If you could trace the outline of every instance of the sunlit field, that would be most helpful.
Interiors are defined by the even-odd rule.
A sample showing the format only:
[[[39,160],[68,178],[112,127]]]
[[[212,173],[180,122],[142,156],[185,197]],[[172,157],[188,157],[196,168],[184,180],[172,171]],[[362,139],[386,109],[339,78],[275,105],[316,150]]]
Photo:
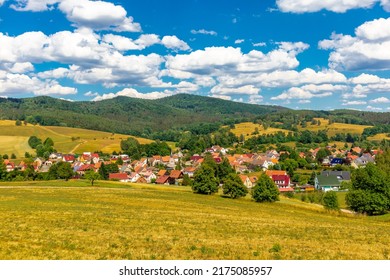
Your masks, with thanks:
[[[91,187],[87,181],[54,182],[38,182],[0,183],[0,259],[139,259],[144,260],[157,259],[390,259],[390,216],[368,217],[328,212],[320,206],[282,197],[280,202],[269,204],[254,203],[249,196],[238,200],[232,200],[216,194],[209,196],[193,194],[188,187],[162,187],[149,185],[97,182],[97,187]]]

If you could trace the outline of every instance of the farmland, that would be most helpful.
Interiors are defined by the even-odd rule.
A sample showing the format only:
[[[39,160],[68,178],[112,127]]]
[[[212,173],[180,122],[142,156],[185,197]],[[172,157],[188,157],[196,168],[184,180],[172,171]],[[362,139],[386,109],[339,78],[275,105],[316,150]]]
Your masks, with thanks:
[[[349,124],[341,123],[335,123],[329,124],[329,120],[322,118],[314,118],[317,122],[319,121],[320,125],[314,124],[307,122],[306,128],[300,125],[296,128],[301,131],[306,130],[313,131],[326,130],[329,137],[336,135],[338,133],[349,133],[354,134],[361,135],[364,129],[371,126]],[[283,129],[268,127],[266,130],[262,125],[249,122],[244,122],[242,123],[236,124],[234,129],[231,129],[231,132],[238,136],[242,134],[246,137],[253,137],[256,128],[258,129],[259,135],[269,134],[273,134],[278,132],[282,132],[286,134],[293,131]],[[382,139],[382,135],[376,137]]]
[[[44,140],[44,139],[48,137],[52,138],[55,144],[54,148],[61,152],[68,153],[81,153],[85,151],[95,151],[100,150],[109,153],[120,150],[120,141],[132,136],[127,135],[110,133],[84,129],[64,127],[31,125],[30,124],[19,126],[15,126],[15,121],[1,120],[0,123],[0,154],[9,154],[14,153],[18,157],[23,157],[25,152],[33,153],[34,151],[28,146],[28,138],[34,135]],[[152,140],[134,137],[142,144],[144,144],[152,142]]]
[[[390,231],[390,216],[374,217],[357,216],[327,212],[320,206],[282,197],[280,202],[269,204],[257,204],[248,197],[237,200],[226,199],[218,195],[205,196],[193,194],[188,187],[161,187],[150,185],[98,182],[96,187],[90,187],[88,181],[65,181],[0,183],[0,259],[200,259],[388,259],[390,255],[390,237],[384,233]]]

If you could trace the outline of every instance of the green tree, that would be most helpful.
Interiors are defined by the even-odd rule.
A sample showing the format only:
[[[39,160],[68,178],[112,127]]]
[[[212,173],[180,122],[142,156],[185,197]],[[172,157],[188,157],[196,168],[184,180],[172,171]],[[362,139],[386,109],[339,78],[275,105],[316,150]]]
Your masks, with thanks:
[[[57,178],[64,179],[66,181],[72,177],[74,175],[73,170],[70,163],[66,162],[60,162],[56,164],[54,164],[58,166],[57,171]]]
[[[11,155],[11,159],[16,159],[16,156],[13,152]]]
[[[220,183],[223,183],[225,179],[230,173],[234,173],[235,172],[233,168],[231,166],[227,158],[225,157],[221,163],[217,165],[216,166],[216,176],[220,179]]]
[[[38,145],[42,144],[42,140],[39,138],[35,136],[30,136],[32,137],[29,137],[28,143],[31,148],[36,149]]]
[[[17,126],[21,126],[22,124],[23,123],[19,120],[16,120],[15,125]]]
[[[192,186],[192,188],[193,192],[201,194],[212,194],[217,192],[218,190],[218,181],[215,176],[213,168],[207,165],[202,165],[202,167],[197,170],[194,175],[194,180]]]
[[[231,173],[226,176],[222,189],[223,187],[223,194],[228,196],[234,199],[239,198],[245,196],[248,192],[247,188],[244,185],[242,181],[239,176],[235,173]]]
[[[383,214],[390,210],[390,185],[389,174],[384,171],[379,167],[370,163],[364,168],[355,170],[352,174],[351,180],[352,184],[351,190],[346,194],[346,202],[353,211],[364,213],[371,215]]]
[[[277,187],[271,178],[265,174],[262,174],[254,188],[252,190],[252,195],[253,199],[257,202],[271,202],[278,201],[279,199],[279,191]]]
[[[49,138],[46,138],[43,144],[45,147],[45,148],[52,147],[54,146],[54,142],[51,138],[47,137]]]
[[[105,166],[106,171],[109,175],[109,173],[118,173],[119,171],[118,165],[115,163],[111,163],[106,165]],[[107,177],[108,179],[108,174]]]
[[[93,186],[95,180],[99,180],[100,178],[100,174],[96,172],[93,170],[88,170],[85,174],[85,178],[91,182],[91,186]]]
[[[332,191],[329,191],[325,193],[323,197],[323,203],[325,208],[329,210],[338,210],[340,209],[338,199],[336,192]]]
[[[188,174],[184,174],[183,176],[182,185],[185,186],[191,186],[192,182]]]
[[[99,174],[101,179],[106,180],[108,180],[109,176],[109,174],[106,168],[104,163],[102,163],[98,171]]]

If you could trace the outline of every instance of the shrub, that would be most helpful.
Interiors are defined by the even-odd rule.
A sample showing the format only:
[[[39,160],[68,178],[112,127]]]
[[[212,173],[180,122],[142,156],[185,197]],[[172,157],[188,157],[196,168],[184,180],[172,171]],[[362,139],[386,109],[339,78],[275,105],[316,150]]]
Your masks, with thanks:
[[[331,210],[338,210],[340,209],[336,192],[332,191],[329,191],[325,193],[323,197],[323,203],[325,208]]]
[[[278,201],[279,199],[279,191],[277,187],[270,177],[269,178],[266,174],[262,174],[259,179],[252,191],[252,195],[253,199],[257,202],[271,202]]]

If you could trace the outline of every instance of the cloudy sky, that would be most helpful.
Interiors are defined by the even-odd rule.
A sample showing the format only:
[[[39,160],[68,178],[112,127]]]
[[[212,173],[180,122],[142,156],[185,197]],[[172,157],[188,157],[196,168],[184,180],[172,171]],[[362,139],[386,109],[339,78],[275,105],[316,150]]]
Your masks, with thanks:
[[[71,100],[102,100],[120,95],[152,99],[180,93],[196,94],[249,103],[281,105],[292,108],[328,109],[343,108],[376,111],[390,111],[390,0],[234,0],[224,1],[190,0],[95,1],[89,0],[0,0],[0,96],[17,98],[44,95]]]

